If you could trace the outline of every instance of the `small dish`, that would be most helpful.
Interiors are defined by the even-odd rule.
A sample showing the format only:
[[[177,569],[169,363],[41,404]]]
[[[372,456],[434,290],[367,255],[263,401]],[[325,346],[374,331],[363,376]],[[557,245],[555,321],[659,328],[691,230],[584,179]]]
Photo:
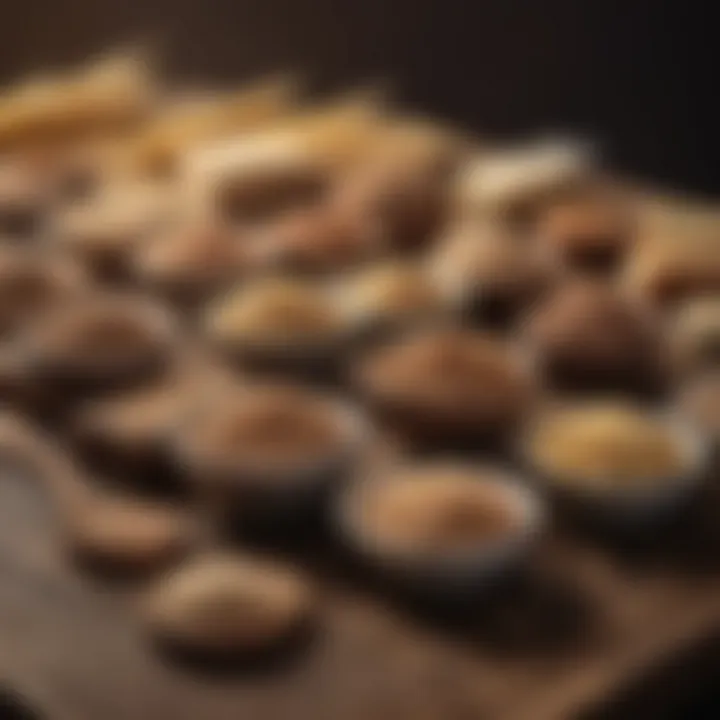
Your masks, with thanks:
[[[250,259],[244,244],[232,230],[211,225],[191,225],[184,228],[178,228],[144,244],[133,256],[133,274],[142,286],[157,292],[182,307],[194,307],[238,282],[246,273],[250,264]]]
[[[172,504],[137,499],[114,494],[96,494],[91,494],[81,503],[76,503],[70,514],[66,511],[62,523],[63,539],[73,557],[84,567],[97,572],[139,577],[146,576],[174,563],[190,550],[199,533],[193,518],[188,512]]]
[[[522,567],[544,527],[545,521],[544,506],[535,492],[527,485],[505,472],[493,467],[438,462],[419,466],[402,466],[386,470],[383,475],[362,480],[348,487],[339,499],[337,517],[338,529],[349,548],[356,553],[384,577],[407,590],[424,595],[458,598],[486,590]]]
[[[631,250],[636,234],[636,223],[629,200],[609,191],[596,190],[595,192],[587,192],[550,205],[540,215],[536,232],[539,242],[544,245],[566,266],[574,271],[605,275],[613,274],[622,267]]]
[[[387,243],[380,223],[375,217],[349,213],[326,202],[316,207],[304,209],[283,215],[258,231],[258,237],[253,239],[253,247],[266,265],[292,273],[307,275],[319,275],[344,272],[363,265],[387,252]]]
[[[509,342],[478,332],[453,328],[420,331],[380,348],[361,360],[355,371],[355,381],[360,395],[389,427],[412,445],[425,449],[484,449],[501,450],[532,406],[536,390],[531,358]]]
[[[293,570],[264,559],[237,554],[223,553],[195,557],[167,574],[151,587],[143,599],[140,609],[144,625],[151,638],[169,651],[199,659],[232,659],[266,652],[282,645],[310,622],[315,610],[315,594],[308,582]]]
[[[154,483],[168,479],[172,465],[166,449],[166,439],[180,417],[186,415],[191,404],[191,392],[179,381],[164,380],[157,384],[106,398],[98,398],[80,406],[71,421],[71,437],[81,453],[92,466],[121,476],[124,482],[143,485],[150,481]]]
[[[347,348],[351,332],[351,324],[346,312],[333,301],[326,289],[302,280],[286,278],[261,279],[230,291],[211,304],[204,321],[206,335],[214,345],[245,366],[258,371],[281,372],[327,380],[333,378],[339,362]]]
[[[654,394],[663,391],[668,379],[667,357],[660,320],[651,309],[598,280],[573,279],[561,285],[527,317],[523,333],[528,346],[536,357],[538,369],[554,388],[562,390],[603,391],[627,391],[640,394]]]
[[[166,366],[171,357],[177,331],[174,317],[164,307],[135,296],[108,293],[89,294],[54,308],[30,328],[24,349],[24,353],[35,377],[44,385],[68,394],[103,391],[131,385],[158,375]]]
[[[265,529],[279,533],[302,525],[320,509],[328,493],[348,476],[366,449],[370,430],[362,415],[353,407],[331,396],[294,386],[274,384],[249,385],[234,394],[218,395],[175,431],[172,445],[179,468],[198,492],[243,529]]]
[[[78,295],[88,284],[88,279],[79,266],[67,258],[57,257],[48,252],[47,248],[0,247],[0,338],[7,339],[20,334],[37,318],[52,310],[58,303],[62,303]]]
[[[596,400],[557,406],[539,414],[522,443],[521,453],[538,477],[564,503],[587,518],[611,526],[640,529],[676,515],[697,492],[706,475],[709,457],[709,445],[705,436],[677,414],[656,411],[624,401]]]
[[[374,264],[339,282],[337,288],[338,300],[347,311],[360,336],[366,339],[385,339],[395,334],[418,328],[446,323],[462,311],[465,299],[462,288],[458,285],[440,280],[422,263],[409,260],[390,260]]]
[[[179,360],[156,380],[125,392],[92,399],[80,405],[69,420],[69,432],[74,443],[87,462],[105,474],[118,478],[122,483],[147,489],[175,490],[181,485],[168,441],[179,422],[190,416],[205,402],[208,395],[221,392],[235,392],[240,383],[216,363],[207,361],[191,362],[182,351]]]

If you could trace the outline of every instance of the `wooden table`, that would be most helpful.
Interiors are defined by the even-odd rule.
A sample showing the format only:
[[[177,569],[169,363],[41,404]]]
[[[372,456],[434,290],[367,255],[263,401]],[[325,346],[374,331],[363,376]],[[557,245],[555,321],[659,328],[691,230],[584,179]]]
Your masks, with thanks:
[[[147,646],[127,606],[135,601],[131,587],[111,587],[78,574],[60,554],[43,495],[29,479],[8,473],[0,478],[0,684],[18,693],[51,720],[290,720],[472,720],[552,720],[608,714],[617,719],[623,707],[631,718],[660,717],[653,709],[679,694],[683,684],[697,685],[702,673],[715,667],[720,647],[720,487],[711,481],[703,500],[689,510],[682,524],[653,541],[626,547],[559,528],[539,550],[535,570],[514,593],[480,608],[456,626],[411,611],[381,592],[356,583],[340,568],[315,568],[324,604],[323,631],[296,662],[263,674],[241,674],[225,678],[201,676],[167,664]],[[704,233],[720,227],[703,221]],[[658,219],[666,212],[664,203],[657,212]]]
[[[658,689],[651,675],[684,654],[702,650],[720,632],[720,496],[714,487],[683,526],[668,531],[662,542],[619,548],[596,538],[555,534],[539,552],[535,572],[523,582],[522,591],[482,608],[456,627],[409,610],[381,593],[356,588],[340,574],[318,572],[323,590],[325,628],[297,662],[262,676],[200,677],[163,663],[145,644],[126,606],[134,601],[131,588],[114,588],[78,575],[60,556],[43,498],[26,478],[6,475],[0,482],[0,679],[57,720],[111,720],[273,718],[307,717],[316,720],[471,718],[534,720],[571,718],[609,702],[647,682],[646,699]]]

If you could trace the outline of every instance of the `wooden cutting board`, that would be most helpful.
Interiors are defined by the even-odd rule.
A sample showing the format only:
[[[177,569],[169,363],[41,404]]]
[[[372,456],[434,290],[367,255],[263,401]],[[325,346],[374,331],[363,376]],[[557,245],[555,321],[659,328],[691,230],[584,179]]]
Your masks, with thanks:
[[[686,685],[694,686],[720,653],[720,477],[710,478],[707,492],[679,526],[638,547],[625,547],[559,528],[539,550],[535,570],[518,592],[476,609],[472,617],[456,625],[418,614],[378,590],[354,582],[341,566],[313,567],[322,592],[324,630],[295,662],[262,674],[243,673],[223,678],[195,674],[163,662],[146,644],[130,610],[135,591],[91,580],[70,567],[58,547],[45,499],[32,479],[8,472],[0,477],[0,687],[14,691],[48,720],[358,720],[551,720],[607,714],[617,719],[623,706],[632,718],[652,717]],[[664,200],[648,206],[658,227],[674,233],[701,232],[720,240],[720,220],[713,210],[675,211]]]

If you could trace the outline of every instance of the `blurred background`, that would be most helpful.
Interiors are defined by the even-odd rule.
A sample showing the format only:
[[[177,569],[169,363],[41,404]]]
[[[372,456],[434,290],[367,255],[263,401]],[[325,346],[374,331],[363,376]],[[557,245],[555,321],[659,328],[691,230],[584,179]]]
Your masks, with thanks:
[[[551,130],[570,131],[598,141],[611,165],[624,175],[656,187],[690,192],[715,201],[720,193],[720,157],[715,136],[720,123],[716,107],[717,79],[716,30],[703,3],[627,0],[206,0],[24,0],[4,6],[0,28],[0,85],[32,71],[81,64],[94,55],[129,42],[144,41],[155,48],[169,76],[197,82],[232,83],[287,69],[304,75],[319,93],[375,81],[385,81],[406,104],[492,138],[504,139]],[[717,690],[711,689],[677,714],[676,718],[720,717]]]
[[[663,186],[715,197],[720,190],[720,155],[714,149],[717,123],[715,29],[704,3],[630,0],[302,0],[149,0],[138,2],[113,0],[26,0],[4,6],[0,35],[0,81],[5,82],[28,70],[80,62],[112,45],[140,39],[155,43],[169,73],[182,78],[236,80],[287,68],[305,73],[319,91],[368,80],[389,79],[400,98],[416,107],[493,136],[511,136],[546,129],[570,129],[600,141],[610,162],[624,173]]]

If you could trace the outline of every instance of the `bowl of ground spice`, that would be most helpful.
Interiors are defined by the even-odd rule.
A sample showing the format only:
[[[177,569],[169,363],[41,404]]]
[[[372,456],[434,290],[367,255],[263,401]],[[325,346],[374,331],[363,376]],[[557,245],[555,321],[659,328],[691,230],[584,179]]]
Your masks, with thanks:
[[[172,442],[177,462],[191,484],[216,507],[223,508],[242,524],[271,526],[297,520],[304,522],[322,503],[327,494],[348,475],[364,451],[369,435],[369,428],[361,413],[350,404],[329,395],[289,384],[264,383],[249,385],[232,397],[224,396],[197,413],[178,429]]]
[[[691,498],[703,480],[708,461],[708,445],[705,436],[674,414],[660,412],[622,400],[591,400],[559,405],[540,413],[528,435],[524,453],[536,472],[558,496],[599,516],[630,522],[652,520],[671,514]]]
[[[349,548],[385,576],[415,590],[432,594],[451,595],[483,589],[522,564],[529,554],[544,524],[544,507],[532,489],[507,472],[494,467],[438,461],[418,466],[403,466],[389,469],[351,485],[341,497],[338,507],[338,526]]]

